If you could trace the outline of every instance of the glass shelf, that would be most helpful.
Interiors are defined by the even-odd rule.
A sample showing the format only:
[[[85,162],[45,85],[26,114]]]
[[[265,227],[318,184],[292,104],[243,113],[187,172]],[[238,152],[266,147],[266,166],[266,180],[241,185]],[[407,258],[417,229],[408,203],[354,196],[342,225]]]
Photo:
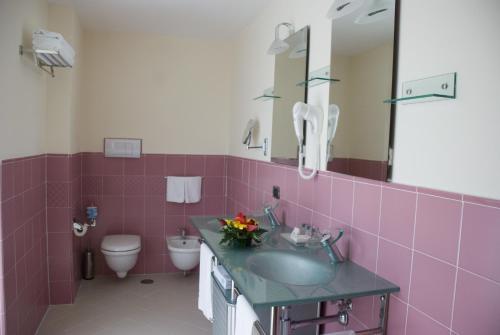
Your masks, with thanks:
[[[297,86],[304,86],[313,87],[321,85],[327,83],[340,82],[340,80],[339,79],[331,78],[330,71],[330,66],[327,66],[322,68],[315,71],[309,73],[309,79],[298,83]]]
[[[405,101],[409,102],[413,100],[419,100],[419,102],[427,102],[440,100],[449,99],[454,99],[457,97],[453,96],[438,94],[425,94],[427,95],[422,95],[407,97],[397,98],[384,100],[384,103],[393,104],[395,104],[399,102],[405,102]]]
[[[274,87],[269,87],[271,88],[266,89],[261,96],[259,96],[253,99],[255,101],[267,101],[276,99],[280,99],[282,97],[274,95]]]
[[[258,97],[257,97],[252,100],[257,101],[259,100],[262,101],[267,101],[276,99],[280,99],[282,97],[276,96],[267,95],[263,95]]]
[[[384,103],[392,104],[403,103],[415,103],[437,101],[443,100],[456,99],[456,81],[457,73],[450,73],[406,82],[403,83],[402,88],[402,97],[384,100]]]

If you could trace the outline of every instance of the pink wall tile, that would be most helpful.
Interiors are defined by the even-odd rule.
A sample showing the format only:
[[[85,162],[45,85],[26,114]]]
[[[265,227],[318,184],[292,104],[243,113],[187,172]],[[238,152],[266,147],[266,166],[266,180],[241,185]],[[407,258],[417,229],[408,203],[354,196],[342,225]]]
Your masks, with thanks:
[[[153,197],[145,197],[145,219],[147,224],[158,225],[160,224],[163,225],[165,212],[164,208],[165,206],[165,201],[163,197],[159,196]]]
[[[459,264],[463,268],[478,274],[485,276],[500,283],[500,268],[499,264],[500,246],[500,209],[465,203],[464,205],[460,252]]]
[[[228,172],[227,170],[228,177],[238,180],[242,178],[243,167],[243,163],[242,159],[231,157],[228,161]]]
[[[380,234],[381,236],[408,247],[412,247],[413,235],[415,222],[416,200],[416,194],[412,192],[403,191],[387,188],[382,188],[382,204],[381,211]]]
[[[124,164],[123,159],[119,158],[106,158],[101,154],[84,154],[82,164],[82,175],[98,175],[102,176],[107,175],[123,175],[124,171]]]
[[[463,201],[471,203],[484,205],[493,207],[500,208],[500,200],[491,199],[487,198],[480,198],[480,197],[464,195],[463,197]]]
[[[124,205],[122,197],[104,196],[98,205],[99,211],[98,222],[100,228],[105,224],[123,224],[124,212]]]
[[[180,204],[176,203],[166,202],[165,209],[166,216],[167,215],[184,215],[185,213],[185,204]]]
[[[376,267],[377,243],[377,237],[354,228],[353,228],[351,232],[350,251],[349,249],[350,258],[352,261],[374,272]]]
[[[125,226],[144,225],[145,219],[145,197],[124,197],[124,222],[123,222]]]
[[[145,192],[145,177],[143,176],[125,176],[124,179],[124,195],[127,196],[144,196]]]
[[[411,307],[410,306],[408,313],[407,326],[406,331],[406,335],[422,335],[426,334],[433,335],[449,335],[449,330],[425,315]]]
[[[457,201],[431,196],[418,194],[418,197],[415,236],[415,249],[454,264],[457,259],[457,253],[462,203]]]
[[[412,255],[411,250],[381,239],[379,242],[377,273],[384,278],[394,283],[400,287],[401,291],[394,294],[397,297],[406,302],[408,301],[408,296],[410,280],[411,262]]]
[[[225,176],[225,160],[224,156],[207,156],[205,161],[206,167],[206,176],[216,177],[220,177]]]
[[[224,194],[224,188],[225,178],[221,177],[206,177],[203,181],[203,191],[205,196],[219,196],[223,194]]]
[[[205,156],[195,155],[189,155],[186,159],[186,175],[189,176],[204,176],[205,174]]]
[[[295,203],[299,202],[298,201],[298,172],[294,169],[285,169],[285,181],[281,187],[281,195],[282,199]]]
[[[405,328],[407,312],[407,305],[399,300],[392,297],[390,300],[388,320],[388,334],[405,334]]]
[[[82,179],[82,191],[84,194],[91,195],[101,195],[103,194],[103,177],[97,176],[84,176]],[[104,177],[104,178],[117,178],[115,177]],[[120,178],[122,177],[117,177]]]
[[[50,155],[47,158],[47,182],[64,182],[70,180],[70,161],[69,156],[65,155],[60,155],[56,156]]]
[[[102,179],[102,194],[108,196],[120,196],[124,194],[124,177],[120,176],[103,176]],[[83,193],[87,195],[93,194],[97,194],[95,193],[90,193],[86,191],[85,186],[84,188]],[[85,176],[84,178],[84,184],[85,182]],[[101,177],[96,177],[99,178]]]
[[[141,158],[131,158],[123,159],[124,163],[124,175],[141,175],[141,176],[145,175],[145,161],[146,161],[144,156],[139,157]]]
[[[9,199],[15,195],[14,186],[14,165],[12,164],[3,164],[2,169],[2,183],[1,187],[2,199],[4,201],[8,199]]]
[[[67,281],[61,282],[50,282],[50,305],[63,304],[72,304],[72,287],[71,282]]]
[[[208,215],[222,216],[225,212],[225,198],[222,196],[218,196],[216,197],[209,197],[205,198],[205,214]]]
[[[327,216],[330,216],[331,209],[332,179],[332,177],[319,175],[315,181],[316,185],[315,186],[315,190],[313,194],[313,210]]]
[[[380,210],[381,188],[375,185],[360,183],[355,183],[354,196],[354,205],[353,226],[354,226],[372,233],[377,234],[379,227]]]
[[[47,184],[47,207],[69,207],[70,203],[70,183],[64,182],[52,182]]]
[[[314,204],[315,181],[314,179],[312,180],[305,180],[301,178],[300,177],[298,184],[298,204],[304,207],[312,209]],[[319,177],[315,177],[315,179],[317,178]]]
[[[166,181],[164,177],[162,176],[146,176],[145,181],[145,194],[148,195],[162,196],[165,197],[166,191]]]
[[[48,233],[48,241],[47,239],[48,247],[48,257],[59,257],[62,255],[69,255],[72,250],[72,233]]]
[[[489,335],[497,334],[500,327],[500,320],[499,316],[500,306],[500,284],[492,281],[483,279],[475,275],[459,270],[458,273],[454,314],[452,329],[460,334]],[[474,306],[477,308],[470,308]]]
[[[331,226],[331,220],[329,217],[317,212],[313,212],[312,221],[311,221],[316,227],[320,229],[321,232],[325,232],[330,230]]]
[[[166,171],[165,172],[165,176],[184,176],[186,171],[186,156],[182,155],[168,155],[166,156],[165,167]]]
[[[165,157],[164,155],[156,154],[149,154],[145,155],[145,174],[148,176],[165,176]]]
[[[448,327],[451,321],[451,315],[456,268],[416,252],[415,251],[413,262],[412,278],[410,292],[410,304]]]
[[[242,178],[242,182],[246,184],[250,183],[249,182],[250,172],[250,162],[249,160],[245,160],[243,161]]]
[[[313,213],[310,209],[303,207],[299,206],[297,209],[297,214],[296,218],[297,222],[297,225],[307,224],[311,224],[312,222],[312,213]]]
[[[366,328],[370,328],[377,327],[378,320],[374,313],[375,300],[374,296],[367,296],[365,297],[361,297],[352,299],[353,305],[353,311],[352,313],[358,321],[359,320],[363,325],[362,329]],[[360,329],[359,326],[355,328]],[[352,323],[350,326],[353,327]],[[378,307],[378,301],[377,304]]]
[[[57,257],[49,257],[48,261],[49,265],[49,278],[50,282],[63,281],[71,281],[71,274],[73,270],[73,264],[72,261],[74,260],[66,255],[60,255]]]
[[[353,208],[353,199],[354,185],[352,181],[344,179],[337,178],[333,178],[332,183],[332,211],[331,216],[335,219],[349,225],[352,224]]]

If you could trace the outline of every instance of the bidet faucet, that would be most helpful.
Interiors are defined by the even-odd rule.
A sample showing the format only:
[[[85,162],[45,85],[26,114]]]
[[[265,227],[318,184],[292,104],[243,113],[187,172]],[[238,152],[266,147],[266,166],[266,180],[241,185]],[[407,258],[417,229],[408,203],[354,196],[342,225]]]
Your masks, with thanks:
[[[344,233],[344,229],[339,229],[339,233],[336,238],[332,239],[332,237],[330,233],[323,234],[323,236],[321,239],[321,244],[330,258],[332,264],[335,263],[340,263],[344,262],[344,258],[336,245],[336,242],[342,237]]]
[[[277,205],[276,206],[266,205],[263,210],[270,223],[272,229],[274,229],[278,226],[280,226],[280,223],[274,210],[276,209]]]
[[[179,228],[178,230],[180,234],[182,239],[186,239],[187,233],[187,232],[186,228]]]

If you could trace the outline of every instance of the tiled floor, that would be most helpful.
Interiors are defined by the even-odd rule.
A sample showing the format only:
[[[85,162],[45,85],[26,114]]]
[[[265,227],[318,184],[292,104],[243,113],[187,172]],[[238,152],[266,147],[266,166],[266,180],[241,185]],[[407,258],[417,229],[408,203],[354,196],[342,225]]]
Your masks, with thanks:
[[[83,335],[160,335],[200,335],[211,334],[211,324],[202,315],[197,308],[198,275],[191,275],[187,277],[177,274],[162,274],[142,276],[130,276],[123,280],[119,280],[113,277],[98,277],[91,281],[82,281],[75,304],[50,306],[48,311],[37,333],[39,335],[58,335],[62,334]],[[141,279],[152,278],[155,283],[148,285],[140,284]]]

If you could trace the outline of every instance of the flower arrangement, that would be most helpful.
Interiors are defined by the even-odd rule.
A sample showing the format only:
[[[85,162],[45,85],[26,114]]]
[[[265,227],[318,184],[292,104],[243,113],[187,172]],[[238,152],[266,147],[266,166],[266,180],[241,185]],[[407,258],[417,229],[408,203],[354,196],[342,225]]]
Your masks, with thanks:
[[[241,212],[233,219],[218,219],[222,226],[221,230],[223,237],[220,242],[220,244],[226,244],[234,246],[245,247],[251,246],[252,242],[261,243],[260,236],[268,231],[267,230],[260,228],[258,222],[252,218],[248,218]]]

